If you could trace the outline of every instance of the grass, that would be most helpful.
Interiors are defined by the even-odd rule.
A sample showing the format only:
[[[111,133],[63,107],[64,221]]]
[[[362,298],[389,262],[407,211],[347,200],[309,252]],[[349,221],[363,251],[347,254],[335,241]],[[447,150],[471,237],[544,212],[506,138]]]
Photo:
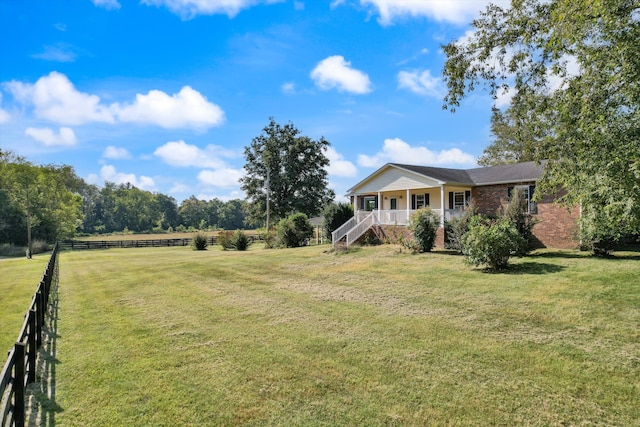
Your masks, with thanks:
[[[23,323],[33,296],[36,291],[50,257],[50,253],[36,254],[29,261],[26,257],[16,258],[0,258],[0,356],[0,364],[4,365],[6,353],[13,347]]]
[[[248,252],[199,251],[177,248],[66,252],[61,255],[61,280],[56,348],[55,422],[64,425],[114,426],[119,425],[510,425],[639,425],[640,419],[640,265],[638,252],[619,253],[616,259],[595,259],[576,252],[541,252],[517,261],[509,273],[491,274],[462,265],[462,258],[442,252],[414,255],[398,252],[398,247],[386,245],[340,254],[326,253],[326,246],[267,251],[253,245]]]

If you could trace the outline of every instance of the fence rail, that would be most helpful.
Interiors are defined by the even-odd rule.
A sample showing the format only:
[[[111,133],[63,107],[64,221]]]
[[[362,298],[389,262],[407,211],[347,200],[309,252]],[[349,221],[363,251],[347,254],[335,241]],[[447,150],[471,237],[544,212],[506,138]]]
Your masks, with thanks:
[[[99,249],[120,248],[139,248],[162,247],[185,246],[190,246],[192,242],[193,238],[173,238],[171,239],[166,239],[122,240],[69,240],[60,242],[60,249],[67,250]],[[246,234],[251,241],[261,240],[262,236],[259,234]],[[217,244],[217,236],[208,236],[208,245],[213,246]]]
[[[0,374],[0,427],[10,426],[23,427],[25,423],[25,391],[28,384],[35,382],[36,376],[36,369],[37,353],[42,344],[42,331],[45,320],[51,287],[58,284],[59,271],[58,258],[59,245],[56,243],[41,280],[33,297],[23,324],[13,349],[10,350],[7,360]]]

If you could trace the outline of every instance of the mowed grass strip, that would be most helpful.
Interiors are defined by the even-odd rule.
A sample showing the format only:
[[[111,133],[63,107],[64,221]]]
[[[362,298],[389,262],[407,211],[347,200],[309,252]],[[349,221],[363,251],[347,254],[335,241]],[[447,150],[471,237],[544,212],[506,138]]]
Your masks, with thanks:
[[[637,253],[622,253],[613,260],[592,259],[576,252],[542,253],[519,260],[511,273],[491,274],[462,265],[462,258],[444,253],[409,255],[388,244],[339,255],[324,252],[327,246],[285,250],[265,250],[254,246],[249,252],[192,251],[187,248],[122,249],[62,253],[59,315],[56,347],[56,422],[62,425],[168,425],[541,425],[582,424],[637,425],[640,421],[640,266]]]
[[[14,345],[19,334],[33,297],[43,276],[44,271],[52,253],[35,254],[32,259],[20,258],[6,258],[0,259],[0,365],[4,365],[7,353]]]

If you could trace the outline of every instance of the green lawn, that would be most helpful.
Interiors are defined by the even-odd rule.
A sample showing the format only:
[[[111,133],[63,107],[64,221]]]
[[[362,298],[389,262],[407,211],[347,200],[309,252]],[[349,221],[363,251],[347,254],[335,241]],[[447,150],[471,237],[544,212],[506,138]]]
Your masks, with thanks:
[[[4,365],[7,353],[14,345],[24,321],[24,317],[27,313],[30,304],[39,284],[50,257],[50,253],[36,254],[29,260],[24,257],[18,258],[0,258],[0,365]]]
[[[253,246],[249,252],[224,252],[215,247],[199,253],[186,248],[125,249],[67,252],[61,254],[59,315],[55,353],[55,405],[46,402],[49,419],[60,425],[96,426],[269,425],[639,425],[640,418],[640,253],[618,253],[617,259],[594,259],[577,252],[541,252],[518,261],[510,273],[491,274],[464,265],[460,257],[442,253],[412,255],[400,252],[397,246],[383,245],[338,255],[327,252],[328,246],[269,251]]]

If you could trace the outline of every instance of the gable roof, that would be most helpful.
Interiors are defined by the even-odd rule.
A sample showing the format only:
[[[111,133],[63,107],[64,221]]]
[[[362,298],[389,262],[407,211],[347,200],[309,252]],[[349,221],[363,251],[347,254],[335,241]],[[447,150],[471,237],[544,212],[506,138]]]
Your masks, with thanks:
[[[544,165],[533,162],[525,162],[521,163],[466,169],[441,168],[437,167],[413,165],[394,163],[388,163],[348,190],[351,194],[354,189],[378,175],[388,168],[395,168],[415,173],[440,182],[443,184],[456,184],[476,186],[524,182],[531,181],[536,181],[540,178]]]

